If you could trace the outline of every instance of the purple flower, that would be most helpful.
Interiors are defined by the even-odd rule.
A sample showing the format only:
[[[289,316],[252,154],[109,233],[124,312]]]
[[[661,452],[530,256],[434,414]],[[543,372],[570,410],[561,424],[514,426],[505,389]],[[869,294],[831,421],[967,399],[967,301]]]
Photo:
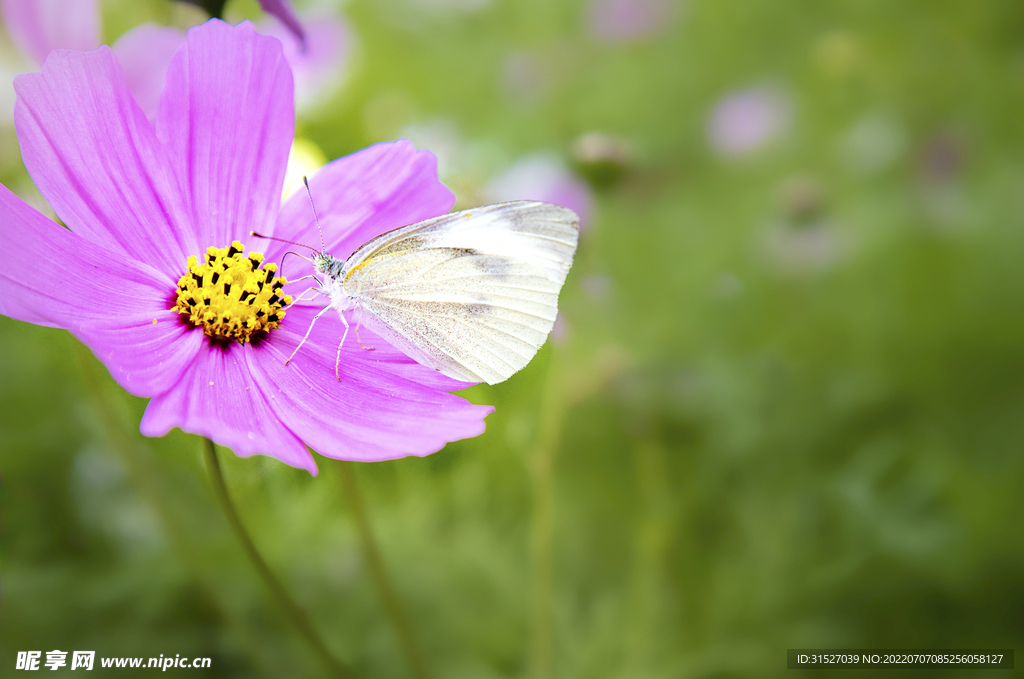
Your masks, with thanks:
[[[106,46],[91,52],[54,51],[40,73],[18,76],[15,121],[25,164],[38,188],[70,230],[60,227],[0,187],[0,235],[10,256],[0,272],[0,313],[28,322],[67,329],[92,350],[126,391],[151,398],[140,427],[145,435],[160,436],[175,427],[208,437],[241,455],[268,454],[288,464],[317,472],[307,445],[332,458],[378,460],[433,453],[449,441],[480,434],[490,407],[473,405],[447,392],[466,387],[416,363],[364,329],[360,338],[373,352],[347,341],[342,351],[340,383],[334,374],[335,354],[343,326],[335,313],[325,315],[289,366],[283,364],[307,329],[316,307],[291,306],[276,265],[288,247],[273,241],[254,241],[249,230],[310,243],[319,241],[306,195],[297,194],[281,205],[281,188],[294,128],[293,79],[278,40],[259,35],[247,21],[235,28],[215,19],[189,31],[186,46],[175,54],[153,126],[133,99],[114,55]],[[455,198],[437,179],[435,157],[404,142],[379,144],[325,165],[310,180],[330,253],[344,258],[364,241],[389,229],[448,212]],[[236,242],[270,245],[263,259]],[[287,284],[288,294],[298,296],[306,284]],[[310,269],[291,258],[299,276]]]
[[[708,134],[712,146],[722,155],[735,157],[749,154],[761,148],[782,133],[789,124],[791,108],[788,98],[781,93],[766,87],[760,86],[727,95],[717,103],[710,117]]]

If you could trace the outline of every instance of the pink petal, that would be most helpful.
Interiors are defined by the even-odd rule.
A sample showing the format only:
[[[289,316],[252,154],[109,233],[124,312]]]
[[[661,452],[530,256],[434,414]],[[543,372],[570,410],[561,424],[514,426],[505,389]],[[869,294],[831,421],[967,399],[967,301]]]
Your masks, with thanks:
[[[58,226],[0,185],[0,239],[9,255],[0,269],[0,313],[25,322],[68,329],[94,352],[121,386],[134,395],[150,396],[172,386],[199,350],[202,334],[180,325],[177,314],[169,309],[175,282],[152,267],[96,245]]]
[[[175,53],[186,42],[186,35],[183,30],[148,23],[135,27],[124,34],[113,44],[112,49],[121,64],[128,87],[150,122],[155,120],[168,68]]]
[[[9,34],[20,50],[39,64],[43,63],[52,49],[66,49],[83,51],[95,49],[100,43],[100,15],[97,0],[3,0],[2,5],[3,20]]]
[[[436,158],[428,151],[418,151],[407,139],[394,142],[379,143],[329,163],[309,177],[310,190],[317,209],[328,252],[343,260],[366,241],[389,230],[447,213],[454,204],[455,196],[437,179]],[[282,206],[275,235],[319,248],[320,240],[306,191],[293,193]],[[270,261],[280,261],[280,257],[290,246],[268,241],[265,250]]]
[[[364,347],[373,347],[372,354],[361,348],[362,353],[357,355],[363,359],[369,361],[376,367],[389,373],[431,388],[436,390],[449,392],[461,390],[478,384],[455,380],[422,365],[369,329],[361,326],[358,337]],[[320,335],[316,340],[330,344],[332,338]],[[355,329],[354,324],[346,343],[350,341]],[[349,312],[348,319],[353,324],[352,312]]]
[[[162,437],[174,427],[209,438],[218,444],[230,448],[242,458],[262,453],[292,466],[304,469],[315,475],[318,471],[312,457],[301,441],[281,423],[267,402],[280,397],[275,391],[265,394],[248,368],[254,348],[251,344],[242,346],[234,344],[223,348],[206,345],[175,387],[150,401],[140,427],[145,436]]]
[[[335,356],[343,327],[334,311],[318,320],[311,337],[286,367],[284,362],[299,342],[316,310],[292,307],[282,325],[271,337],[248,356],[251,370],[262,385],[273,385],[267,391],[273,409],[288,427],[319,453],[332,458],[366,461],[391,459],[412,455],[423,456],[437,451],[450,441],[479,435],[485,428],[483,418],[494,410],[489,406],[476,406],[461,398],[407,379],[402,374],[412,372],[408,359],[396,360],[395,351],[370,333],[360,333],[365,345],[376,347],[372,352],[362,348],[355,340],[354,329],[346,340],[340,362],[341,382],[335,377]],[[399,370],[393,370],[393,363],[399,363]],[[466,386],[449,380],[450,385]],[[419,365],[418,370],[433,372]]]
[[[287,0],[259,0],[261,6],[264,11],[274,16],[291,31],[303,49],[305,48],[306,40],[305,33],[301,24],[295,14],[294,10],[291,5]]]
[[[187,45],[175,55],[167,74],[166,84],[156,123],[157,134],[167,144],[192,204],[192,217],[202,246],[224,247],[237,238],[249,243],[248,231],[272,229],[277,216],[286,165],[294,131],[293,79],[279,40],[257,34],[249,21],[233,27],[217,19],[188,30]]]
[[[128,89],[117,60],[105,45],[91,52],[53,51],[40,73],[19,75],[14,81],[18,97],[14,118],[25,164],[40,192],[70,229],[90,241],[137,260],[147,262],[174,276],[184,270],[186,255],[197,251],[183,197],[164,150]]]

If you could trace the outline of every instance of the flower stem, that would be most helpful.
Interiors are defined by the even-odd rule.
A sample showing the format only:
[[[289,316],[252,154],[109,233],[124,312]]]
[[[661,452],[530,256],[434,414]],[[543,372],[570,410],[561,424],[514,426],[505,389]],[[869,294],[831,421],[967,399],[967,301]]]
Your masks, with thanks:
[[[361,548],[371,573],[372,579],[397,636],[413,676],[417,679],[429,679],[430,675],[424,658],[420,652],[408,617],[402,606],[385,568],[380,552],[373,534],[357,482],[355,465],[351,461],[338,460],[344,491],[349,501],[357,526]]]
[[[204,437],[203,454],[214,492],[227,520],[247,555],[274,599],[318,657],[330,670],[334,676],[349,679],[354,679],[355,673],[332,656],[313,627],[306,614],[290,597],[283,585],[273,573],[257,550],[252,540],[241,521],[227,490],[215,447],[212,441]]]
[[[531,645],[529,659],[529,678],[534,679],[550,679],[554,674],[554,647],[552,623],[555,522],[555,487],[554,470],[566,405],[561,388],[560,375],[552,356],[541,400],[536,444],[528,461],[533,493],[530,520],[530,565]]]
[[[129,430],[123,410],[123,404],[115,400],[91,353],[84,345],[69,337],[77,352],[83,383],[91,397],[96,415],[110,447],[125,465],[131,484],[154,512],[171,544],[211,604],[232,629],[253,659],[256,671],[267,677],[281,676],[283,668],[276,667],[236,613],[224,602],[195,548],[188,538],[188,533],[176,516],[159,482],[152,451],[135,437],[125,433]]]

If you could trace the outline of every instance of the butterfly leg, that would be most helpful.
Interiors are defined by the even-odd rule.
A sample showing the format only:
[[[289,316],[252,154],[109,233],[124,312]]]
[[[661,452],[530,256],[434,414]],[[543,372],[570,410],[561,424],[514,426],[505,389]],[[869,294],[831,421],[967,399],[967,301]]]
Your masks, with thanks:
[[[360,339],[359,334],[359,326],[357,323],[355,334],[356,332],[356,337],[360,347],[361,347],[365,350],[371,351],[375,349],[374,347],[367,347],[363,345]]]
[[[288,284],[290,284],[310,279],[311,278],[315,280],[320,287],[323,287],[323,284],[318,277],[314,274],[308,274],[310,275],[303,276],[299,278],[293,279],[288,281]]]
[[[341,350],[349,330],[349,323],[345,317],[344,313],[340,313],[341,319],[345,327],[342,339],[339,343],[337,351],[335,371],[337,380],[340,382],[340,376],[339,367]]]
[[[286,309],[291,307],[300,302],[305,301],[311,301],[315,298],[317,294],[320,294],[318,288],[311,286],[298,295],[291,303],[284,308]],[[313,297],[307,298],[303,297],[312,290],[314,293]]]
[[[329,310],[332,307],[324,307],[312,319],[303,338],[302,339],[285,362],[285,366],[289,363],[308,338],[313,327],[317,319]]]

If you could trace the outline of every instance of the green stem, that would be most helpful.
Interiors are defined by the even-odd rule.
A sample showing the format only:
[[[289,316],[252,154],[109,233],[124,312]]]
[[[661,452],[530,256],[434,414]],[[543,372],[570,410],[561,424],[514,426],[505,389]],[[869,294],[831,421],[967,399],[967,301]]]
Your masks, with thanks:
[[[256,670],[264,676],[280,676],[282,668],[273,667],[273,662],[254,639],[241,620],[224,602],[183,527],[172,509],[159,482],[152,451],[134,437],[126,433],[129,429],[123,412],[123,404],[115,400],[90,351],[76,340],[69,338],[75,347],[84,384],[91,397],[98,420],[102,426],[111,449],[118,455],[127,470],[131,483],[154,511],[173,547],[190,571],[208,600],[233,629],[243,645],[254,659]]]
[[[257,550],[252,540],[241,521],[227,490],[215,447],[212,441],[204,437],[203,454],[213,487],[214,492],[225,516],[247,555],[274,599],[314,652],[329,669],[334,676],[349,679],[354,679],[355,673],[332,656],[313,627],[307,615],[290,597],[283,585],[273,573]]]
[[[555,483],[554,470],[566,406],[553,355],[541,401],[536,445],[528,462],[531,475],[532,499],[530,523],[531,643],[529,661],[529,676],[533,679],[552,679],[554,664],[554,649],[552,620],[555,523]]]
[[[417,679],[429,679],[430,675],[425,661],[417,645],[410,621],[402,606],[385,568],[378,546],[372,532],[361,494],[358,487],[354,462],[339,460],[338,464],[341,474],[342,484],[356,522],[361,548],[369,568],[373,581],[397,636],[413,676]]]

